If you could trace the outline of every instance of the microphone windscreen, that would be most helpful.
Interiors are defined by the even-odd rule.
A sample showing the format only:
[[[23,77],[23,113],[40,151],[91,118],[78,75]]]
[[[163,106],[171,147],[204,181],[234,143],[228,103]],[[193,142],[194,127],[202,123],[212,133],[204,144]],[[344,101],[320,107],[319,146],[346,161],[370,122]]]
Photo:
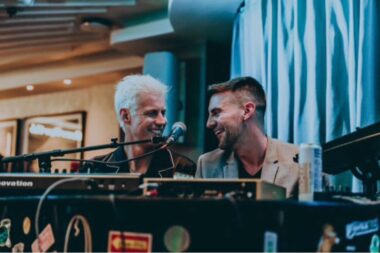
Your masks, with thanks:
[[[172,127],[172,131],[176,129],[177,128],[183,129],[181,130],[184,132],[186,132],[187,131],[187,127],[186,126],[183,122],[175,122]]]

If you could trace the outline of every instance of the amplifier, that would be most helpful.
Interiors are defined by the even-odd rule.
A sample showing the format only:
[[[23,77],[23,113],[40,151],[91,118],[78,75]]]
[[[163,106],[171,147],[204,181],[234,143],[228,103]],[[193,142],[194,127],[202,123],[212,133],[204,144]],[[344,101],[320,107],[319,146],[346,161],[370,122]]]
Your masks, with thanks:
[[[114,191],[129,192],[131,193],[139,190],[139,186],[142,182],[142,178],[140,174],[136,173],[123,173],[108,175],[110,174],[47,174],[25,173],[0,173],[0,195],[17,195],[21,194],[25,195],[32,194],[42,194],[50,185],[57,184],[54,188],[54,192],[58,191],[66,193],[72,192],[89,193],[94,192],[94,193]]]
[[[279,200],[286,199],[286,189],[280,186],[257,179],[190,179],[150,178],[145,178],[143,186],[144,186],[143,194],[147,196],[174,197],[188,198],[205,197],[222,197],[228,195],[234,196],[236,198],[262,200]]]

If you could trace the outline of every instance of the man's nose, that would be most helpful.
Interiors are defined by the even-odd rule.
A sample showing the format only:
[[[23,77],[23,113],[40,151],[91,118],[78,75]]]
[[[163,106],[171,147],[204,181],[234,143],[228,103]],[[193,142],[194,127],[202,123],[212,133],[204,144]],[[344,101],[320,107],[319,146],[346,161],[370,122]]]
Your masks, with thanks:
[[[214,129],[216,125],[216,121],[210,117],[209,116],[206,124],[207,128],[213,129],[213,127]]]
[[[155,123],[158,125],[166,125],[167,121],[166,117],[160,112],[157,116],[155,120]]]

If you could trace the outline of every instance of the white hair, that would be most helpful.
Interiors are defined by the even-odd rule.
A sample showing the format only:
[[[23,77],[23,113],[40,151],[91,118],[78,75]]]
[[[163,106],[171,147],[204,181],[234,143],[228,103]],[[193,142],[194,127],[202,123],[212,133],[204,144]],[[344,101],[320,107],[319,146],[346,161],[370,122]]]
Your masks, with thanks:
[[[127,109],[132,113],[136,113],[139,102],[140,97],[145,94],[151,94],[151,93],[163,96],[165,98],[168,90],[167,86],[158,80],[149,75],[130,75],[125,77],[117,84],[116,89],[114,100],[115,104],[115,112],[121,128],[125,131],[123,121],[120,116],[120,111],[123,107]]]

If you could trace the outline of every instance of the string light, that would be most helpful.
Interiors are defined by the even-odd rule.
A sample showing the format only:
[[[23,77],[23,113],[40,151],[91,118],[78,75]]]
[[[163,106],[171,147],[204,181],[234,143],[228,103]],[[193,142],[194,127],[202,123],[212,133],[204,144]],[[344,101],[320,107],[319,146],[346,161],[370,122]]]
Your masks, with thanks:
[[[70,86],[72,84],[72,80],[70,79],[64,79],[63,82],[66,86]]]
[[[26,88],[27,91],[33,91],[34,90],[34,86],[32,85],[27,85]]]

